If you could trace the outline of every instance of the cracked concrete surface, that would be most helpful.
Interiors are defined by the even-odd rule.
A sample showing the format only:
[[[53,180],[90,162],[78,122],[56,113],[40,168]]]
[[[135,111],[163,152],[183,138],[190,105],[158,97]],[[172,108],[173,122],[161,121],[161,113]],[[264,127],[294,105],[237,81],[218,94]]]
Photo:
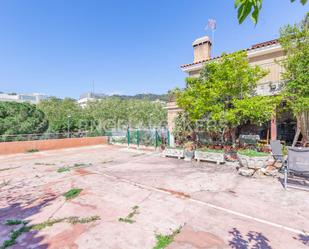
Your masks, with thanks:
[[[308,192],[290,189],[285,192],[277,178],[267,177],[257,179],[241,177],[236,172],[233,165],[220,165],[201,163],[190,163],[175,159],[161,158],[159,153],[148,151],[138,151],[115,146],[106,145],[41,152],[30,154],[20,154],[0,157],[0,245],[7,239],[11,228],[3,224],[7,219],[23,219],[35,224],[54,218],[73,216],[86,217],[99,214],[101,220],[85,224],[77,224],[59,223],[39,231],[31,231],[20,236],[11,248],[77,248],[86,249],[90,248],[117,249],[152,249],[156,243],[155,234],[168,234],[182,225],[181,233],[176,236],[169,249],[231,248],[241,249],[268,248],[309,248],[309,214],[308,209],[309,203]],[[134,217],[135,223],[129,224],[117,221],[120,217],[124,217],[131,212],[131,207],[139,205],[139,214]],[[82,188],[83,190],[77,198],[66,201],[62,194],[72,188]],[[56,170],[61,167],[70,167],[70,171],[60,173]],[[74,164],[84,164],[81,166],[74,166]]]

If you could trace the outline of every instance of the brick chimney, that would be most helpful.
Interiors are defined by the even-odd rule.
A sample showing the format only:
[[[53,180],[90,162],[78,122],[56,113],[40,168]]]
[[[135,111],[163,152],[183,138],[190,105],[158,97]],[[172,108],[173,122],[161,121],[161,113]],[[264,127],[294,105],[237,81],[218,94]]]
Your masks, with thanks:
[[[194,49],[194,63],[205,60],[210,59],[211,55],[211,42],[208,36],[204,36],[195,40],[192,44],[192,45]]]

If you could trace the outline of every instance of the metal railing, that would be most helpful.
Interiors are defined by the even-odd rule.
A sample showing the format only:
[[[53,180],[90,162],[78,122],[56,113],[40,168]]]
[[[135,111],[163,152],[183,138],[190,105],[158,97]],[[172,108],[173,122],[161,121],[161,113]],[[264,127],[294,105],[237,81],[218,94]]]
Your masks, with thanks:
[[[24,134],[4,135],[0,135],[0,143],[3,142],[28,141],[41,140],[57,139],[72,138],[92,137],[105,135],[105,133],[103,132],[96,132],[98,131],[92,132],[87,131],[84,131],[80,132],[76,132],[54,133],[50,133],[30,134]]]
[[[109,142],[113,144],[124,144],[128,146],[128,147],[132,146],[141,147],[139,146],[148,147],[152,147],[156,148],[162,145],[168,146],[170,144],[169,137],[169,131],[166,129],[126,129],[128,130],[123,130],[109,131],[105,132],[105,135],[109,137]]]

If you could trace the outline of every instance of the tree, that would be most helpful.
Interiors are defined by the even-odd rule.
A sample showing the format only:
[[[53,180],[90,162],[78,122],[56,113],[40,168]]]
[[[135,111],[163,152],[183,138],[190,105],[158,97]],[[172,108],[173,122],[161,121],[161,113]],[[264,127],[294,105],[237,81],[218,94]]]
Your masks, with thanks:
[[[48,126],[48,122],[43,112],[39,110],[36,106],[28,103],[8,102],[0,102],[0,135],[6,135],[27,134],[42,133],[46,130]]]
[[[141,128],[159,126],[166,124],[167,117],[167,113],[164,106],[161,102],[152,101],[148,100],[130,99],[124,99],[117,97],[110,97],[89,103],[85,109],[85,111],[92,119],[96,125],[99,129],[104,130],[114,128],[123,128],[129,126],[133,128]]]
[[[199,78],[187,78],[185,89],[177,94],[177,104],[187,112],[192,120],[204,119],[207,123],[208,129],[213,129],[213,131],[220,130],[224,133],[229,132],[234,144],[235,141],[235,134],[237,126],[248,123],[256,124],[258,125],[270,120],[275,111],[275,107],[280,102],[280,98],[255,96],[255,89],[258,81],[268,73],[258,66],[250,67],[246,52],[237,52],[232,54],[223,54],[219,60],[207,63],[203,69]]]
[[[76,131],[81,129],[85,129],[88,123],[87,117],[85,117],[82,109],[75,100],[69,98],[63,99],[54,98],[50,98],[40,102],[38,105],[39,109],[44,112],[49,122],[48,132],[54,132],[58,133],[67,132],[68,128],[72,131]]]
[[[286,58],[282,63],[284,67],[285,71],[282,75],[284,80],[283,93],[288,104],[297,120],[297,131],[293,143],[293,147],[297,141],[300,134],[302,134],[304,143],[308,141],[308,137],[309,125],[306,116],[306,112],[309,113],[309,36],[309,11],[303,20],[303,21],[298,24],[284,26],[280,31],[280,43],[286,53]]]
[[[240,25],[251,13],[251,17],[254,23],[256,24],[258,21],[259,14],[262,7],[263,0],[235,0],[235,9],[237,9],[237,15],[239,23]],[[304,5],[306,4],[308,0],[300,0],[300,2]],[[295,0],[290,0],[291,2],[295,2]]]

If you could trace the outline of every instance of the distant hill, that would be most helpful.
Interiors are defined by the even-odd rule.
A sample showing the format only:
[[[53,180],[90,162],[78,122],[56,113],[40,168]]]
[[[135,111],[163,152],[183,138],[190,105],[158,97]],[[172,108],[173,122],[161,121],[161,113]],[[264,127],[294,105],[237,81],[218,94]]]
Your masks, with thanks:
[[[146,93],[148,94],[144,94],[128,95],[111,95],[111,97],[118,97],[122,99],[144,99],[152,101],[160,100],[161,101],[167,102],[168,100],[168,94],[156,94]]]

